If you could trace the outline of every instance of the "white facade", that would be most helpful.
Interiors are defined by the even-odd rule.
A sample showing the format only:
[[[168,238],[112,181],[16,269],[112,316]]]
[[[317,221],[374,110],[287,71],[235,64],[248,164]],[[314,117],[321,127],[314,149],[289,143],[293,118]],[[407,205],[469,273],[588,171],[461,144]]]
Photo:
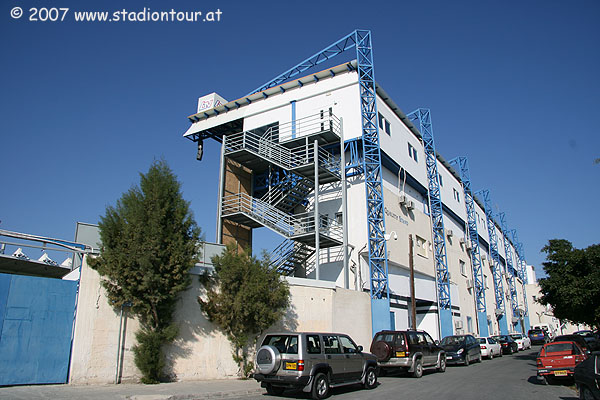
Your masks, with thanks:
[[[418,328],[427,330],[432,336],[439,338],[436,280],[433,255],[431,225],[427,195],[428,182],[423,143],[419,133],[407,121],[404,115],[382,89],[378,88],[377,99],[380,147],[382,152],[382,178],[386,232],[391,236],[387,243],[391,310],[396,330],[410,327],[410,288],[408,250],[408,236],[413,236],[416,306]],[[247,131],[272,124],[285,125],[296,124],[294,134],[281,128],[278,140],[282,142],[303,135],[301,121],[324,112],[331,114],[342,121],[341,139],[346,142],[362,136],[358,76],[355,70],[350,71],[346,68],[336,67],[317,74],[318,80],[308,77],[278,87],[250,96],[251,102],[244,98],[229,103],[216,111],[190,117],[195,121],[185,135],[197,135],[233,121],[243,121],[243,130]],[[450,275],[451,299],[455,333],[477,333],[478,327],[473,284],[474,280],[470,252],[467,245],[465,194],[458,174],[438,154],[438,171],[441,183],[440,192],[444,208],[447,262]],[[368,241],[365,186],[362,176],[347,179],[347,230],[349,249],[349,290],[368,291],[370,287],[366,245]],[[477,202],[475,206],[480,245],[490,334],[500,332],[495,316],[496,302],[493,276],[490,266],[491,257],[487,248],[489,241],[485,212]],[[319,279],[334,282],[337,287],[345,287],[342,247],[321,248],[319,255]],[[335,219],[343,212],[341,183],[336,182],[320,187],[319,214]],[[509,283],[505,274],[502,283],[506,315],[512,315]],[[498,239],[498,251],[501,258],[506,259],[502,231],[494,225]],[[515,278],[519,309],[524,308],[522,282]],[[315,201],[311,193],[308,205],[294,209],[313,213]],[[316,278],[316,269],[309,266],[303,275],[310,279]],[[516,267],[517,260],[513,258],[512,265]],[[351,157],[346,151],[346,162]],[[509,244],[514,257],[515,249]],[[229,130],[225,135],[237,133]]]

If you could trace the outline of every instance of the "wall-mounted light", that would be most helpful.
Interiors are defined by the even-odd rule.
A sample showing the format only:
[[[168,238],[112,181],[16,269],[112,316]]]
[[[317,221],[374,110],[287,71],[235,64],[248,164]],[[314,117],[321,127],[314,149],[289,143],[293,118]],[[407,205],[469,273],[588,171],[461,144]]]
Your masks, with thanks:
[[[200,138],[197,142],[197,160],[200,161],[202,160],[203,152],[203,140],[201,139]]]
[[[398,238],[397,233],[394,231],[390,232],[392,233],[388,233],[384,234],[384,237],[386,241],[389,241],[392,237],[395,240],[399,239]]]

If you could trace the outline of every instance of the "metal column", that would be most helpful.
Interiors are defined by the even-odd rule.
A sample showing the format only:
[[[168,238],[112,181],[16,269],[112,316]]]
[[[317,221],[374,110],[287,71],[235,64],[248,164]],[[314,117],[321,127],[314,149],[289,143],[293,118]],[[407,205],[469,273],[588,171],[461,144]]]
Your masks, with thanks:
[[[479,237],[475,212],[475,206],[471,186],[469,166],[467,157],[462,156],[449,161],[451,165],[458,167],[463,186],[467,214],[468,234],[469,242],[471,246],[471,258],[473,270],[475,297],[479,335],[486,338],[489,334],[485,296],[485,286],[479,246]]]
[[[431,118],[429,109],[418,109],[407,115],[410,120],[418,120],[420,124],[420,131],[423,138],[429,187],[429,203],[432,226],[432,231],[437,288],[438,302],[438,309],[441,337],[453,335],[453,324],[450,293],[450,283],[447,262],[445,238],[438,169]]]
[[[481,193],[483,198],[489,237],[489,251],[492,258],[492,263],[491,268],[493,273],[496,305],[495,313],[500,329],[500,333],[504,335],[508,334],[507,319],[504,302],[504,291],[503,287],[501,265],[498,250],[497,238],[490,197],[489,190],[481,190],[476,193]]]

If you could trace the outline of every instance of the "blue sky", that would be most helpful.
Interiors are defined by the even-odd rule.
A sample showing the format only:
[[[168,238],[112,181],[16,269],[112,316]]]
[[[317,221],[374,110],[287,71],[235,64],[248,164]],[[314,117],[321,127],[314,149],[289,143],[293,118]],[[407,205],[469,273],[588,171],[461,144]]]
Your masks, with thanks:
[[[2,181],[0,192],[0,228],[72,240],[76,221],[93,222],[145,173],[154,158],[164,158],[181,180],[184,194],[208,240],[215,240],[218,149],[216,143],[207,143],[203,162],[196,162],[194,144],[181,136],[190,124],[186,117],[195,112],[198,97],[215,91],[227,99],[238,98],[357,28],[372,30],[376,79],[406,113],[423,106],[431,109],[437,149],[447,160],[460,155],[469,157],[473,189],[489,188],[495,208],[506,213],[508,227],[517,229],[528,262],[541,272],[542,248],[550,238],[567,238],[578,248],[600,242],[599,179],[600,137],[597,120],[600,107],[600,2],[593,0],[557,1],[370,1],[367,8],[345,1],[202,1],[85,1],[39,1],[7,0],[0,7],[1,84],[0,99],[0,161]],[[219,22],[74,22],[74,11],[120,11],[125,3],[127,11],[216,11],[222,12]],[[29,21],[31,7],[70,8],[62,22]],[[23,9],[23,17],[14,20],[10,12],[17,6]],[[259,242],[274,248],[267,234]]]

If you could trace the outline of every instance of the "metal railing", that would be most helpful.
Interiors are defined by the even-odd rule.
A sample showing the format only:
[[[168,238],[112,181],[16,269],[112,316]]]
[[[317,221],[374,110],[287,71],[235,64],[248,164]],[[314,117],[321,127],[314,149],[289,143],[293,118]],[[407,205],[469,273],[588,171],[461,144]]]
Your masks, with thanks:
[[[246,150],[287,170],[291,170],[314,163],[314,149],[312,143],[306,143],[290,148],[281,145],[281,134],[287,132],[288,128],[291,129],[291,123],[286,123],[278,126],[269,128],[264,134],[258,130],[250,130],[224,136],[225,155],[242,150]],[[298,135],[304,136],[311,133],[317,133],[330,130],[335,133],[333,129],[337,129],[339,136],[339,120],[333,115],[313,121],[314,116],[304,118],[296,121]],[[317,153],[320,166],[324,168],[334,175],[340,178],[340,158],[320,148]],[[298,126],[303,126],[302,130],[298,130]]]
[[[279,124],[271,127],[262,135],[262,138],[274,142],[284,143],[304,136],[317,134],[325,132],[333,132],[336,136],[341,137],[341,124],[339,118],[328,111],[324,111],[288,122]]]
[[[245,214],[264,226],[269,227],[288,238],[291,238],[308,234],[315,232],[315,219],[313,213],[287,214],[279,210],[268,203],[244,193],[239,193],[226,196],[223,198],[222,211],[222,215],[226,216],[237,213],[241,213]],[[319,233],[338,241],[342,241],[342,230],[341,225],[334,220],[326,216],[321,214],[319,224]]]

